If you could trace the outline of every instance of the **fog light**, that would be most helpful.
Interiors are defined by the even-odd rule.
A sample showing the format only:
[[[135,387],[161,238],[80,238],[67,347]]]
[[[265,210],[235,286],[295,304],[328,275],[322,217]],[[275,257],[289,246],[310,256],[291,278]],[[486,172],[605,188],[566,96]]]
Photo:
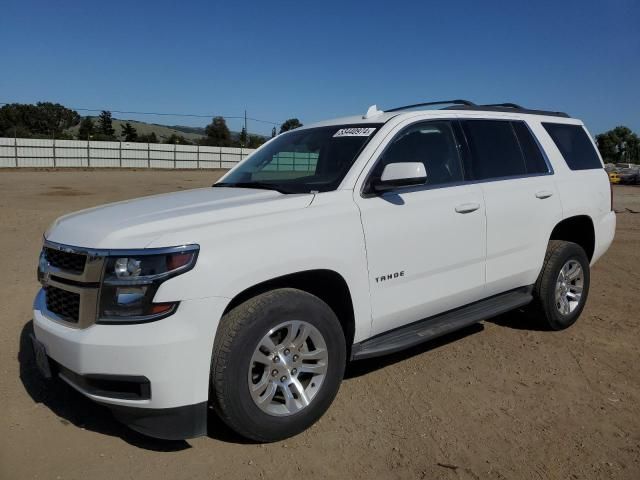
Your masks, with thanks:
[[[141,261],[131,258],[123,257],[125,258],[119,258],[115,261],[114,270],[115,273],[118,278],[122,278],[135,277],[139,276],[142,270],[141,265]]]

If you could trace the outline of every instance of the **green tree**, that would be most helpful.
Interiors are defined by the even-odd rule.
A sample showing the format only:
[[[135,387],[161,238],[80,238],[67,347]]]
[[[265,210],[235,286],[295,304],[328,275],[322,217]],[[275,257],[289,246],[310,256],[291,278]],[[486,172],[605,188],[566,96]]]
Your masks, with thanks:
[[[277,135],[277,131],[275,125],[272,129],[271,136],[271,138],[273,138]]]
[[[280,129],[280,133],[281,133],[295,129],[303,126],[303,124],[296,118],[292,118],[287,120],[281,125]]]
[[[241,147],[247,146],[248,142],[247,143],[248,138],[247,131],[245,127],[243,126],[239,136],[239,143]]]
[[[183,136],[174,133],[169,136],[169,137],[165,139],[163,143],[168,144],[176,144],[187,145],[191,145],[192,143]]]
[[[48,102],[39,102],[35,105],[14,103],[5,105],[0,108],[0,136],[18,136],[18,132],[23,137],[42,137],[46,138],[55,137],[60,138],[64,131],[80,123],[80,117],[78,113],[59,104]]]
[[[57,103],[45,102],[39,102],[36,104],[37,120],[37,126],[36,131],[41,134],[45,135],[50,132],[57,136],[61,136],[64,130],[76,125],[80,122],[80,117],[78,113],[63,106]]]
[[[95,125],[91,117],[85,117],[81,120],[80,124],[77,137],[80,140],[89,140],[94,133],[95,129]]]
[[[257,148],[263,144],[265,143],[265,138],[261,136],[257,135],[249,135],[248,142],[246,146],[249,148]]]
[[[121,125],[121,137],[123,137],[125,142],[136,142],[138,135],[136,129],[128,121],[123,125]]]
[[[640,137],[625,126],[618,126],[613,129],[596,136],[596,142],[601,155],[604,161],[608,163],[640,163]]]
[[[111,139],[115,138],[115,129],[113,129],[111,111],[102,111],[98,117],[97,126],[97,133],[102,137],[106,139]]]
[[[141,134],[137,136],[137,140],[135,140],[139,143],[159,143],[158,139],[154,131],[149,134]]]
[[[212,121],[205,129],[205,136],[201,141],[201,145],[220,146],[231,146],[232,142],[231,138],[231,134],[224,118],[220,116],[215,116]]]

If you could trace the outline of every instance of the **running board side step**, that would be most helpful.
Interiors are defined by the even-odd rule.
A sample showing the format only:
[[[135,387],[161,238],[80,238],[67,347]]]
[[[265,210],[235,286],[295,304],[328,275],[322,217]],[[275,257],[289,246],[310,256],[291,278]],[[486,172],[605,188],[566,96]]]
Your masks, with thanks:
[[[422,320],[410,324],[378,335],[352,346],[351,360],[360,360],[380,356],[400,351],[419,344],[453,332],[484,320],[526,305],[532,301],[533,285],[513,290]]]

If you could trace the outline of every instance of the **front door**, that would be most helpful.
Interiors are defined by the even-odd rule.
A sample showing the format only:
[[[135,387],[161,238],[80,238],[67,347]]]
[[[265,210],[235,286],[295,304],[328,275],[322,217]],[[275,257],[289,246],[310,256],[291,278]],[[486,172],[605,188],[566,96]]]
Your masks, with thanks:
[[[400,130],[386,147],[369,175],[363,193],[355,192],[355,199],[360,209],[366,244],[373,322],[373,335],[482,299],[485,280],[485,209],[481,187],[473,184],[464,184],[460,155],[460,145],[451,122],[438,120],[415,123]],[[417,187],[407,187],[377,195],[370,193],[367,185],[380,175],[387,164],[398,162],[423,162],[427,175],[427,184]]]

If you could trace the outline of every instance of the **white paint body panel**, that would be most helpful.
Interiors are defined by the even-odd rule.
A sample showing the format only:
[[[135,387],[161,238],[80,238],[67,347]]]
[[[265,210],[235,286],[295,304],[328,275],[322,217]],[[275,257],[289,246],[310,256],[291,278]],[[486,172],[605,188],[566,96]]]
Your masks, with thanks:
[[[529,285],[534,283],[542,266],[548,240],[554,227],[562,218],[562,208],[553,179],[550,175],[515,179],[484,182],[480,184],[485,201],[487,221],[486,278],[486,295],[494,295],[510,289],[515,285]],[[536,197],[536,192],[549,192],[552,196],[542,199]]]
[[[199,403],[208,400],[209,367],[214,336],[208,332],[212,326],[211,320],[222,315],[228,299],[211,297],[204,299],[183,301],[175,314],[165,319],[150,323],[117,327],[106,325],[94,325],[85,329],[74,329],[48,319],[40,309],[34,309],[34,334],[45,346],[48,355],[64,366],[78,374],[145,375],[151,381],[152,395],[150,400],[125,400],[96,396],[79,389],[83,394],[101,403],[150,408],[169,408]]]
[[[97,325],[81,330],[61,326],[34,310],[35,333],[54,359],[77,373],[145,375],[152,381],[152,400],[143,402],[94,398],[105,403],[162,408],[198,403],[207,399],[211,350],[218,325],[225,308],[236,295],[256,284],[292,273],[315,269],[331,270],[342,276],[350,289],[355,319],[355,343],[377,334],[510,289],[532,284],[540,271],[549,234],[559,220],[581,214],[593,219],[596,241],[592,263],[610,246],[615,230],[615,216],[610,208],[608,179],[604,170],[570,171],[540,121],[582,124],[574,119],[518,114],[446,110],[425,112],[383,113],[364,120],[360,115],[310,126],[384,123],[357,158],[336,191],[317,194],[284,195],[277,192],[251,189],[209,188],[148,197],[85,210],[58,219],[45,234],[48,240],[74,246],[102,249],[167,247],[195,243],[201,246],[195,269],[162,283],[153,301],[181,301],[178,312],[166,319],[142,325]],[[554,171],[552,175],[454,185],[440,188],[419,188],[367,198],[361,194],[364,181],[384,148],[402,128],[422,119],[491,118],[525,120],[545,151]],[[545,199],[535,197],[540,190],[553,193]],[[375,279],[391,273],[393,280],[381,282]],[[464,214],[455,210],[467,209],[470,203],[478,207]]]
[[[399,194],[388,194],[369,198],[355,197],[362,214],[362,222],[366,240],[374,335],[479,299],[483,298],[485,269],[485,218],[481,188],[476,185],[461,185],[456,187],[430,189]],[[473,212],[462,214],[455,211],[457,205],[476,202],[481,207]],[[404,275],[393,278],[393,274],[400,272]]]

